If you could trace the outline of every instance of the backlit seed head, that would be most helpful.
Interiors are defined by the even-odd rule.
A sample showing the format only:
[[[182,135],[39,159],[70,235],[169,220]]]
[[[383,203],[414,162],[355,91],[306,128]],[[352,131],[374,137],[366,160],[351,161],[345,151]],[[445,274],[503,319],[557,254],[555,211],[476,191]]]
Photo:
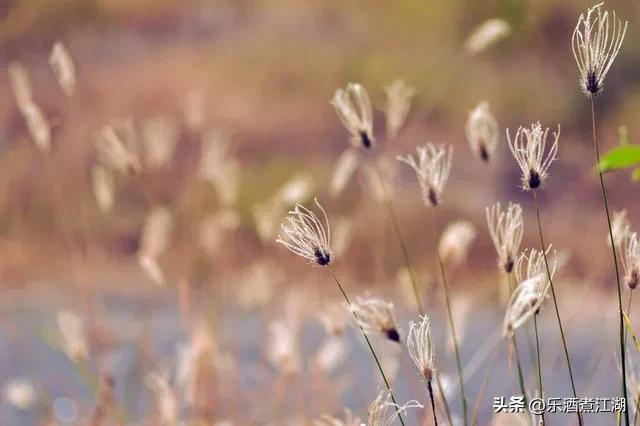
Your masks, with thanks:
[[[621,258],[623,266],[625,284],[632,290],[638,287],[640,280],[640,246],[638,242],[638,237],[636,232],[631,232],[629,228],[626,228],[621,244],[622,254]]]
[[[360,297],[351,305],[351,309],[357,318],[358,325],[367,333],[377,332],[382,334],[385,338],[398,343],[400,342],[400,331],[395,316],[393,303],[379,299],[368,297]]]
[[[547,153],[546,151],[547,139],[549,128],[543,128],[539,121],[532,124],[530,128],[523,127],[519,127],[512,141],[508,128],[506,131],[509,147],[522,172],[522,189],[527,190],[540,188],[546,180],[548,176],[547,172],[552,162],[556,159],[560,133],[560,127],[558,124],[558,131],[553,133],[553,141]]]
[[[367,149],[372,147],[375,141],[373,135],[373,120],[371,104],[366,89],[361,85],[357,83],[349,83],[345,89],[337,89],[330,103],[334,108],[339,118],[345,127],[352,135],[352,141],[355,146],[362,146]]]
[[[369,408],[367,426],[388,426],[393,425],[399,415],[403,415],[409,408],[424,408],[421,404],[414,400],[408,402],[400,406],[392,402],[390,394],[384,390],[379,392],[378,396],[376,398],[371,404]]]
[[[505,212],[501,210],[500,202],[486,209],[486,213],[489,232],[498,256],[498,265],[506,274],[510,273],[513,269],[523,236],[523,227],[522,210],[521,206],[517,204],[509,203],[508,207]]]
[[[467,221],[457,221],[448,225],[443,232],[438,246],[440,255],[445,263],[455,266],[463,262],[467,256],[471,245],[476,237],[476,231],[474,225]]]
[[[497,18],[491,18],[477,26],[469,36],[465,43],[465,51],[471,55],[480,53],[486,50],[511,34],[512,31],[510,25],[504,20]]]
[[[572,46],[574,57],[578,66],[580,87],[587,96],[594,96],[601,92],[605,78],[622,45],[627,29],[627,22],[623,22],[616,17],[615,10],[610,13],[602,8],[604,3],[599,3],[589,9],[586,14],[581,14],[572,36]]]
[[[521,282],[514,291],[511,297],[506,311],[503,329],[503,336],[511,336],[518,328],[529,320],[533,316],[538,313],[547,295],[549,284],[545,274],[540,273]]]
[[[403,157],[397,156],[398,161],[404,162],[413,168],[416,173],[421,190],[423,199],[426,205],[434,207],[440,203],[442,194],[450,173],[452,152],[452,148],[441,145],[428,144],[417,148],[417,157],[410,154]]]
[[[385,112],[386,114],[386,132],[389,139],[395,139],[405,123],[411,107],[411,100],[415,93],[415,89],[409,86],[403,80],[396,80],[384,90],[387,96]]]
[[[423,378],[428,382],[431,381],[435,372],[434,355],[434,351],[431,334],[429,317],[425,315],[420,317],[419,323],[410,322],[409,332],[407,338],[407,346],[408,352]]]
[[[51,66],[59,85],[66,96],[70,97],[74,94],[76,86],[76,80],[75,67],[69,51],[62,42],[56,42],[53,46],[49,59],[50,66]]]
[[[466,137],[472,149],[483,161],[488,162],[492,156],[496,149],[500,138],[498,124],[495,118],[490,111],[488,102],[483,101],[470,112],[466,125]]]
[[[293,253],[310,260],[322,266],[328,265],[332,261],[330,246],[330,229],[327,215],[325,211],[316,199],[314,199],[315,204],[322,213],[325,221],[321,221],[316,214],[298,203],[293,210],[289,211],[289,215],[281,226],[284,236],[279,235],[276,242],[282,244]]]

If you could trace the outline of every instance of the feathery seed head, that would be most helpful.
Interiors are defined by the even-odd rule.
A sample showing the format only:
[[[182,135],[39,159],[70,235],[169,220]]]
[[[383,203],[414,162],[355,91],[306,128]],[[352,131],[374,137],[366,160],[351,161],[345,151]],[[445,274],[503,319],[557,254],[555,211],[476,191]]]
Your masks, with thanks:
[[[395,138],[405,123],[411,107],[411,100],[415,93],[415,89],[409,86],[402,80],[397,79],[385,89],[387,97],[386,106],[386,132],[389,139]]]
[[[548,169],[552,162],[556,159],[560,133],[560,128],[559,124],[557,132],[553,132],[553,141],[549,150],[545,153],[549,128],[543,128],[539,121],[532,124],[530,128],[520,126],[512,140],[510,136],[509,129],[506,131],[509,147],[522,172],[522,188],[525,190],[537,189],[544,183],[548,176]]]
[[[293,210],[289,211],[289,215],[281,226],[284,236],[278,236],[276,242],[282,244],[295,254],[315,262],[319,265],[324,266],[329,265],[331,260],[330,239],[330,229],[327,215],[324,209],[315,198],[314,201],[316,205],[322,213],[324,219],[323,223],[316,214],[298,203]]]
[[[449,176],[451,166],[452,148],[441,145],[428,144],[417,148],[417,157],[409,154],[404,157],[398,156],[397,160],[407,164],[415,170],[421,190],[423,199],[426,205],[434,207],[438,205],[441,200],[442,193]]]
[[[630,224],[627,218],[627,209],[622,209],[622,210],[614,212],[612,220],[612,232],[614,244],[618,247],[620,246],[628,231]],[[609,247],[611,244],[611,240],[608,234],[606,240]]]
[[[137,151],[135,147],[135,142],[133,126],[132,122],[126,122],[117,128],[122,132],[117,132],[115,127],[111,126],[104,126],[95,142],[98,158],[105,166],[114,171],[123,174],[141,171],[141,165]]]
[[[373,128],[372,107],[366,89],[361,85],[357,83],[349,83],[345,89],[337,89],[330,103],[333,105],[340,120],[352,136],[352,141],[355,146],[361,145],[365,148],[371,148],[375,141],[373,135]]]
[[[424,408],[419,402],[412,400],[400,406],[392,402],[390,394],[382,389],[369,407],[367,426],[389,426],[394,423],[397,417],[405,413],[410,408]]]
[[[524,250],[519,257],[516,263],[516,267],[515,272],[518,282],[528,280],[539,275],[543,275],[544,279],[548,283],[549,280],[544,259],[546,253],[549,264],[549,274],[553,280],[557,267],[558,259],[557,253],[553,251],[551,259],[549,255],[551,251],[551,244],[544,253],[536,249]]]
[[[91,172],[92,176],[92,187],[96,201],[100,209],[104,212],[110,211],[114,204],[115,182],[114,175],[108,169],[103,166],[98,164],[99,165],[94,166]]]
[[[76,83],[75,66],[68,50],[62,42],[56,42],[53,46],[49,59],[49,61],[58,83],[64,93],[67,97],[71,97],[75,93]]]
[[[410,322],[410,327],[407,339],[407,348],[410,356],[423,377],[427,382],[431,381],[435,372],[434,357],[434,351],[432,341],[430,326],[430,321],[429,317],[425,315],[420,317],[420,323]]]
[[[503,329],[503,335],[506,337],[513,335],[516,329],[526,322],[538,312],[546,298],[549,286],[549,282],[545,274],[540,273],[521,282],[514,291],[511,297],[506,311]]]
[[[632,232],[627,228],[621,243],[622,251],[622,262],[625,275],[624,276],[625,284],[632,290],[638,287],[640,280],[640,247],[638,243],[637,232]]]
[[[439,252],[444,262],[453,265],[457,265],[464,261],[472,243],[476,236],[476,231],[474,225],[467,221],[457,221],[448,225],[443,232],[439,244]]]
[[[358,297],[355,303],[351,304],[351,309],[357,318],[358,325],[367,333],[374,332],[378,332],[382,334],[389,340],[400,343],[400,331],[395,316],[393,303],[379,299],[368,297]]]
[[[491,18],[477,26],[466,40],[465,45],[465,50],[470,54],[474,54],[481,53],[500,41],[510,35],[512,31],[510,25],[505,21],[499,18]]]
[[[488,102],[484,101],[479,104],[470,112],[466,125],[466,136],[473,151],[478,154],[483,161],[488,162],[495,151],[499,141],[499,130],[497,121],[490,111]]]
[[[602,89],[604,80],[623,43],[627,28],[627,21],[623,22],[616,17],[615,10],[610,13],[602,8],[604,3],[599,3],[589,9],[586,14],[581,14],[572,36],[572,49],[578,68],[580,76],[579,80],[581,89],[588,96],[596,96]]]
[[[516,258],[523,236],[523,228],[522,209],[519,204],[509,203],[506,211],[502,211],[499,202],[494,205],[486,208],[487,221],[490,235],[498,255],[498,263],[500,268],[506,273],[511,273],[515,264]]]
[[[345,409],[345,419],[343,420],[333,416],[327,414],[323,415],[319,418],[313,421],[313,426],[362,426],[363,424],[359,417],[355,417],[348,409]]]

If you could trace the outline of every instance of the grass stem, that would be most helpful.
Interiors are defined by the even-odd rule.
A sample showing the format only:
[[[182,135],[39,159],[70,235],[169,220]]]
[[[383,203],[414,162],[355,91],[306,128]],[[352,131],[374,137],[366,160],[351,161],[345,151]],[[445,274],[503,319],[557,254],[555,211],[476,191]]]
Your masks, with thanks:
[[[623,311],[622,296],[620,278],[615,244],[613,236],[612,227],[603,175],[600,166],[600,157],[596,134],[596,127],[594,97],[590,97],[591,104],[592,126],[594,151],[601,189],[608,228],[616,277],[619,314],[619,338],[621,362],[621,387],[623,399],[627,400],[626,369],[626,354],[625,347]],[[629,426],[629,417],[628,410],[625,410],[625,425]]]
[[[465,391],[462,366],[454,321],[451,308],[448,284],[445,268],[436,244],[436,258],[440,270],[444,293],[448,319],[453,343],[459,382],[462,405],[464,424],[468,425],[467,406],[466,394]],[[434,235],[433,241],[437,243],[437,238],[436,215],[435,208],[432,208],[433,235]]]
[[[570,358],[560,314],[555,290],[547,258],[547,247],[545,243],[541,223],[539,201],[537,196],[537,192],[534,188],[533,195],[540,241],[545,267],[550,285],[554,307],[559,328],[563,345],[564,352],[569,374],[572,390],[574,398],[577,398],[577,394],[572,369]],[[579,425],[582,426],[583,422],[581,414],[577,413]]]
[[[359,319],[356,313],[351,309],[352,307],[350,300],[332,268],[328,266],[328,269],[337,285],[348,306],[354,317],[358,326],[362,332],[363,336],[374,359],[378,369],[383,379],[385,385],[388,390],[397,413],[401,424],[404,426],[404,423],[401,412],[399,408],[392,390],[378,357],[373,347],[369,338],[364,330],[360,325]]]
[[[534,325],[536,344],[537,366],[537,370],[539,393],[539,398],[544,398],[544,395],[542,379],[541,366],[540,348],[539,339],[538,326],[537,319],[538,315],[537,312],[534,316]],[[541,419],[543,426],[545,423],[544,413],[541,413]]]

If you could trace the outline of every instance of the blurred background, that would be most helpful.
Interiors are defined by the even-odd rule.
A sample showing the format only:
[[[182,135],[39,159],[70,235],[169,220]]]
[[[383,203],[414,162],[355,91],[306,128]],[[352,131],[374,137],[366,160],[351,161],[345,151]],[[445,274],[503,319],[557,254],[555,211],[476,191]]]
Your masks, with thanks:
[[[485,207],[499,201],[523,204],[526,248],[539,246],[531,194],[520,190],[520,172],[507,146],[503,131],[540,120],[545,127],[561,126],[559,157],[540,196],[545,237],[565,260],[556,280],[581,394],[596,397],[615,396],[617,302],[605,220],[594,165],[589,101],[578,87],[578,73],[571,50],[571,36],[579,15],[593,4],[580,1],[428,1],[153,0],[3,0],[0,7],[0,161],[0,279],[5,295],[0,302],[0,380],[4,388],[0,424],[156,424],[182,421],[186,424],[307,424],[324,414],[340,416],[344,406],[363,417],[380,384],[358,333],[349,325],[339,343],[331,343],[321,313],[341,300],[330,275],[274,244],[281,221],[296,201],[309,205],[316,196],[328,212],[334,234],[335,268],[352,295],[370,294],[393,301],[405,336],[416,309],[397,241],[378,188],[364,170],[356,170],[341,191],[330,190],[336,164],[349,146],[349,136],[329,103],[336,89],[354,81],[367,88],[374,108],[374,127],[378,142],[371,155],[385,163],[392,201],[434,324],[440,374],[454,385],[455,372],[435,262],[436,237],[412,171],[394,160],[427,142],[453,145],[453,166],[438,214],[437,235],[450,221],[468,220],[477,234],[465,261],[449,271],[465,364],[469,365],[469,393],[473,402],[480,393],[479,424],[492,422],[492,397],[518,393],[509,350],[500,337],[507,288],[496,267],[496,255],[486,227]],[[601,151],[617,146],[620,126],[626,126],[631,143],[640,132],[638,2],[610,1],[605,5],[629,24],[625,42],[595,103]],[[503,134],[494,159],[485,164],[471,151],[464,133],[468,113],[482,100],[487,100]],[[19,64],[28,75],[33,98],[51,128],[49,151],[35,145],[12,90],[10,64]],[[544,371],[550,396],[569,396],[566,369],[552,309],[542,312]],[[385,88],[399,78],[416,90],[406,125],[393,141],[384,137]],[[405,351],[380,340],[402,402],[414,398],[428,406],[424,388]],[[136,149],[141,163],[133,173],[106,173],[99,146],[107,125]],[[640,198],[628,171],[606,175],[611,209],[626,209],[632,227],[638,222]],[[63,42],[73,60],[77,84],[71,97],[63,93],[49,64],[53,43]],[[504,37],[473,53],[466,47],[473,30],[492,17],[508,23]],[[412,424],[431,421],[429,409],[410,412]],[[484,371],[494,371],[484,393],[480,392]],[[602,413],[589,424],[605,424],[613,419]],[[534,390],[534,372],[526,361],[527,376]],[[457,407],[456,390],[450,385],[451,407]]]

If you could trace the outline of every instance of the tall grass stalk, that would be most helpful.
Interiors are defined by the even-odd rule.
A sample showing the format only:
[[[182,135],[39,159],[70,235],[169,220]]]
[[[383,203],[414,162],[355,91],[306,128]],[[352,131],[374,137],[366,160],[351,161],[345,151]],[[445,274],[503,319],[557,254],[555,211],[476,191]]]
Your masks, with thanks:
[[[436,257],[440,272],[442,281],[449,325],[451,330],[451,334],[453,343],[459,382],[462,405],[464,424],[468,425],[467,402],[464,384],[462,365],[459,350],[458,341],[455,328],[455,324],[452,313],[448,285],[445,268],[437,246],[436,247]],[[437,224],[435,207],[432,207],[432,215],[433,241],[437,241]]]
[[[400,423],[404,426],[404,423],[401,412],[397,403],[395,397],[385,373],[377,355],[368,336],[360,324],[358,316],[352,309],[352,305],[348,296],[332,268],[327,265],[329,271],[337,285],[341,293],[354,317],[356,323],[360,329],[371,353],[373,357],[387,389],[388,390],[397,413]]]
[[[434,397],[431,380],[427,381],[427,385],[429,396],[431,403],[433,417],[434,423],[435,426],[438,426],[438,422],[437,419],[435,406]]]
[[[401,250],[405,264],[410,276],[419,314],[424,316],[424,311],[417,281],[415,274],[411,265],[410,259],[407,247],[402,236],[397,218],[391,202],[391,196],[377,161],[374,160],[373,162],[376,173],[380,181],[384,196],[384,201],[393,225]]]
[[[519,354],[517,343],[516,334],[514,333],[511,339],[512,346],[514,350],[516,360],[516,364],[518,373],[518,378],[521,391],[524,399],[524,403],[527,408],[528,406],[528,401],[524,379],[523,371],[519,359],[520,359]]]
[[[409,253],[400,229],[399,224],[392,205],[390,192],[384,178],[377,161],[373,161],[375,171],[382,187],[384,196],[384,201],[393,225],[394,231],[398,240],[406,267],[409,273],[419,316],[425,315],[425,312],[420,295],[418,283],[410,261]],[[439,375],[436,373],[436,381],[437,385],[440,390],[440,395],[445,414],[447,417],[449,424],[452,424],[452,419],[448,402],[444,393],[442,384]],[[432,394],[432,386],[429,382],[429,393]]]
[[[552,277],[550,271],[547,256],[547,251],[542,229],[540,214],[539,201],[537,195],[537,190],[533,188],[533,195],[536,212],[536,216],[542,253],[548,278],[550,285],[557,320],[562,340],[565,357],[567,364],[574,399],[577,398],[577,394],[574,380],[570,358],[560,314],[556,295]],[[579,425],[582,426],[583,423],[581,414],[577,413]],[[622,343],[622,333],[621,335],[621,345]]]
[[[537,312],[534,316],[534,326],[536,342],[537,368],[537,373],[539,392],[539,398],[544,398],[544,393],[542,380],[541,365],[540,348],[539,339],[538,326],[537,319],[538,315]],[[543,426],[545,423],[544,411],[539,415],[541,415],[541,419]]]
[[[481,401],[485,391],[488,384],[488,381],[493,371],[499,353],[498,349],[502,346],[500,345],[495,345],[489,366],[486,370],[485,374],[482,381],[472,412],[471,421],[471,426],[476,426],[478,413],[480,406]]]
[[[592,129],[595,158],[598,172],[603,201],[607,222],[616,277],[618,302],[619,308],[619,333],[621,364],[621,385],[623,398],[627,401],[626,366],[626,356],[625,347],[623,309],[621,287],[615,242],[614,241],[611,221],[606,191],[604,181],[603,174],[600,168],[600,157],[596,134],[595,105],[593,95],[590,98],[591,103]],[[628,410],[625,410],[625,425],[629,426],[629,419]]]

